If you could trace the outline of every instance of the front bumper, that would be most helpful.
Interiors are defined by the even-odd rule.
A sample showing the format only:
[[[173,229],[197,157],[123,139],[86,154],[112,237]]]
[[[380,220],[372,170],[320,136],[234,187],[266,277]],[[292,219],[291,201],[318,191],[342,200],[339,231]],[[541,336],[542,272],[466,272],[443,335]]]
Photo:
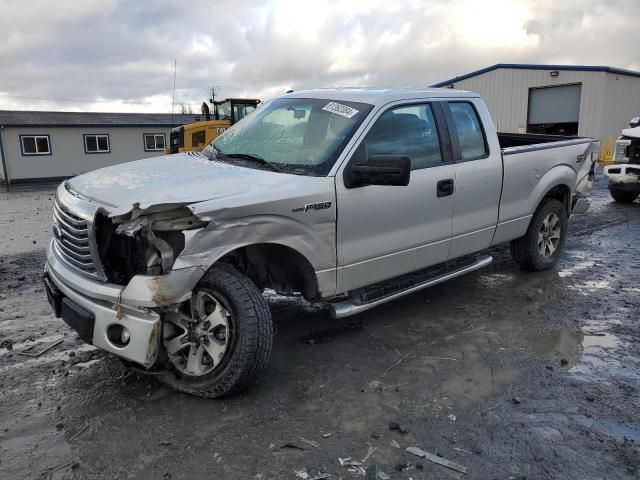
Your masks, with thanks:
[[[615,165],[610,165],[604,168],[604,175],[618,188],[623,188],[635,191],[636,189],[640,190],[640,164],[613,164]]]
[[[66,309],[54,306],[56,316],[60,316],[93,345],[121,357],[149,368],[154,364],[157,355],[161,333],[161,315],[155,309],[180,303],[190,298],[191,292],[204,272],[198,266],[176,270],[161,276],[138,275],[131,280],[127,286],[104,283],[87,277],[65,263],[50,245],[44,270],[45,278],[68,300]],[[110,340],[107,331],[112,324],[126,328],[130,334],[130,341],[124,346],[118,345]],[[94,325],[92,335],[88,324],[92,316]],[[47,286],[47,291],[50,295],[51,286]]]

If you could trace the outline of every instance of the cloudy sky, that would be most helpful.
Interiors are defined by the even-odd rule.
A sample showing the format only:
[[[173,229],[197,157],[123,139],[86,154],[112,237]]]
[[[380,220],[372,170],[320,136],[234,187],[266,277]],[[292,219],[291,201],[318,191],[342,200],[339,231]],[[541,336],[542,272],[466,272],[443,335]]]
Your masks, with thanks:
[[[174,58],[177,62],[175,105],[191,104],[195,112],[214,85],[217,97],[248,96],[267,99],[291,89],[337,86],[424,86],[497,63],[541,63],[607,65],[640,71],[640,56],[637,49],[640,0],[334,0],[316,1],[294,0],[191,0],[185,3],[174,0],[58,0],[0,0],[0,109],[32,109],[171,112]]]

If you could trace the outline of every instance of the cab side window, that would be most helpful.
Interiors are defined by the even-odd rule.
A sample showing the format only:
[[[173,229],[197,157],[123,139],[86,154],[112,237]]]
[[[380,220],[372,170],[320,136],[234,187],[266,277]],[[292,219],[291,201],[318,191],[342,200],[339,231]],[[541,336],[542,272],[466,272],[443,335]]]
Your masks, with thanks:
[[[411,157],[411,169],[416,170],[436,166],[442,164],[442,157],[439,138],[433,113],[430,105],[426,104],[396,107],[384,113],[376,122],[367,135],[364,142],[368,156],[377,155],[405,155]]]
[[[453,118],[460,146],[461,154],[463,160],[471,160],[485,157],[488,153],[485,139],[481,124],[476,112],[472,105],[467,102],[449,102],[449,108]]]

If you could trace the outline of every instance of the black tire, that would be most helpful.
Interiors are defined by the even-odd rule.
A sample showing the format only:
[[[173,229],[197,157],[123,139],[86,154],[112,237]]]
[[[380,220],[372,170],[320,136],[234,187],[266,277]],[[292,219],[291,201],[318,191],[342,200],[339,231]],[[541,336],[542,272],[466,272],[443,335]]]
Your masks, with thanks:
[[[610,185],[609,189],[611,197],[616,201],[622,203],[633,203],[640,194],[639,192],[636,192],[625,190],[620,189]]]
[[[201,376],[194,377],[181,374],[172,364],[168,363],[169,372],[159,377],[162,381],[176,390],[208,398],[216,398],[233,395],[244,391],[256,381],[268,362],[272,348],[273,326],[270,311],[267,303],[254,283],[247,277],[229,265],[221,264],[211,268],[195,288],[203,288],[216,293],[225,299],[233,319],[233,336],[230,350],[226,352],[222,363],[214,370]]]
[[[551,198],[546,198],[541,203],[535,213],[524,236],[511,242],[510,247],[512,256],[515,262],[523,269],[529,271],[537,271],[549,269],[555,266],[564,248],[567,234],[567,213],[564,205],[558,200]],[[548,256],[544,256],[540,251],[539,238],[545,219],[554,213],[559,219],[560,232],[558,242],[554,252]]]

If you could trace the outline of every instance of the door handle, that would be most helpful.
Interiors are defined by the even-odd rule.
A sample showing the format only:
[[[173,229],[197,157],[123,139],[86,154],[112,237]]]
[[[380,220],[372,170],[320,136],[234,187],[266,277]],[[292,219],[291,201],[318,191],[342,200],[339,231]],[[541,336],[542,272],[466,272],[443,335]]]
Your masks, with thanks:
[[[437,182],[437,197],[443,197],[452,195],[454,192],[454,179],[445,179]]]

